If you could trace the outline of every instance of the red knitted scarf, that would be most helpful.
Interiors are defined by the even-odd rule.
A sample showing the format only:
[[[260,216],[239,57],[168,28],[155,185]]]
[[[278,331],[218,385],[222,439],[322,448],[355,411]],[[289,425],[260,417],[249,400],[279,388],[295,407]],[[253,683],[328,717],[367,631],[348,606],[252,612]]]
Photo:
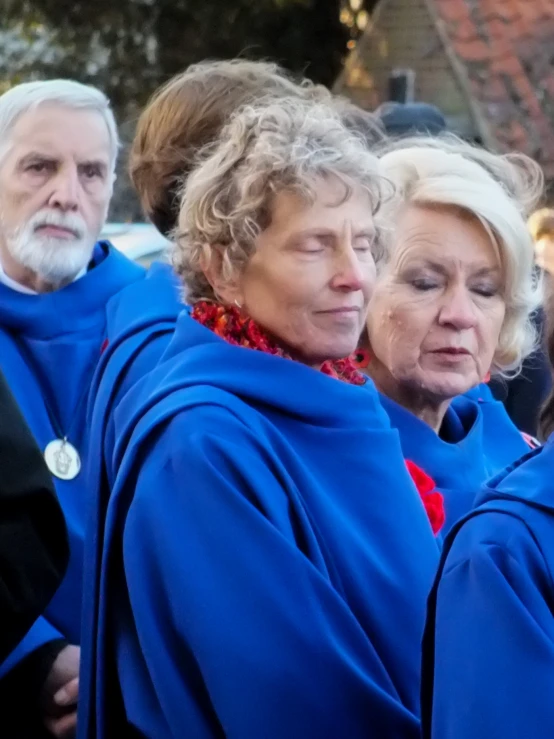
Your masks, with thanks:
[[[198,301],[193,305],[192,317],[201,324],[211,330],[218,336],[231,344],[264,352],[276,356],[291,359],[290,355],[266,332],[252,319],[243,315],[236,307],[203,301]],[[444,522],[443,496],[435,488],[434,481],[427,474],[411,461],[406,461],[407,468],[418,490],[428,515],[434,533],[437,534]],[[363,385],[366,380],[356,367],[363,363],[350,358],[324,362],[321,368],[321,372],[342,381],[355,385]]]

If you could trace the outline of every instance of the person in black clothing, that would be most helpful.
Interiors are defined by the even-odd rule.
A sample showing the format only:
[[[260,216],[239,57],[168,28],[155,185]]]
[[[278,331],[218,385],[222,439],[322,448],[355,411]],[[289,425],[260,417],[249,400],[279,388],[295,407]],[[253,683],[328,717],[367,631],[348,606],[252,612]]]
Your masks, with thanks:
[[[538,339],[537,349],[524,362],[520,374],[512,380],[506,381],[501,379],[491,382],[491,389],[496,398],[502,401],[514,424],[521,430],[533,435],[537,434],[541,407],[552,387],[551,371],[545,344],[544,312],[542,307],[534,316]],[[537,211],[530,217],[528,225],[535,244],[537,271],[542,271],[542,276],[546,283],[552,280],[554,269],[554,209],[544,208]]]
[[[64,517],[58,503],[51,478],[41,453],[3,377],[0,372],[0,625],[0,661],[6,658],[42,612],[60,584],[66,569],[69,553]]]
[[[69,558],[69,545],[64,517],[56,495],[52,479],[40,450],[3,376],[0,371],[0,648],[0,662],[7,658],[42,613],[55,593],[65,574]],[[54,640],[28,657],[34,661],[32,665],[23,661],[12,674],[0,681],[0,736],[4,739],[35,739],[45,735],[41,725],[30,733],[13,717],[26,715],[20,699],[23,686],[27,694],[39,692],[43,685],[60,650],[60,646]]]
[[[549,392],[551,385],[551,376],[544,344],[544,312],[541,308],[533,317],[537,332],[538,340],[538,345],[535,351],[524,361],[521,371],[515,378],[508,380],[500,378],[494,378],[490,383],[490,388],[495,398],[503,403],[509,416],[518,429],[536,437],[538,432],[539,418],[541,407]]]

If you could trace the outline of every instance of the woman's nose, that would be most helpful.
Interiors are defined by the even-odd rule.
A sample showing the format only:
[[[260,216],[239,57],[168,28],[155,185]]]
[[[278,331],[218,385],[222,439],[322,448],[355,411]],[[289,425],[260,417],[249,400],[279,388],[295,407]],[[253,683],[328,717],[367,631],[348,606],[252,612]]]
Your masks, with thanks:
[[[465,288],[461,288],[454,291],[446,297],[445,301],[440,311],[439,321],[442,325],[447,324],[452,326],[458,330],[468,329],[476,326],[476,316],[475,307],[470,295]]]

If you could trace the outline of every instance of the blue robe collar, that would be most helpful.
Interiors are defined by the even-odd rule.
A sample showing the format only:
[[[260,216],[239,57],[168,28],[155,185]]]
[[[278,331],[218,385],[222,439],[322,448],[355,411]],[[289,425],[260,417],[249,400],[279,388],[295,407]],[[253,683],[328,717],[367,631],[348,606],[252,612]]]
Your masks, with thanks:
[[[376,422],[391,426],[381,406],[376,392],[364,394],[365,402],[360,402],[360,387],[343,382],[297,362],[251,349],[230,345],[193,319],[187,311],[183,311],[178,319],[174,336],[156,370],[135,387],[120,404],[115,414],[116,425],[122,433],[124,427],[131,427],[146,410],[177,390],[205,384],[258,404],[266,404],[274,410],[300,418],[304,418],[307,423],[340,428],[348,420],[348,428],[374,426]],[[262,382],[252,384],[251,377],[258,375]],[[136,401],[139,396],[145,401],[141,408]],[[232,374],[228,371],[227,356],[233,368]],[[344,407],[349,407],[349,417],[345,420]],[[179,362],[172,361],[179,356]]]
[[[144,268],[132,262],[107,242],[99,242],[95,247],[91,266],[86,275],[59,290],[38,295],[29,295],[15,291],[0,283],[0,322],[5,329],[37,338],[45,339],[74,331],[77,325],[80,331],[98,323],[98,310],[100,306],[105,306],[113,295],[130,282],[141,277],[144,273]]]
[[[426,423],[391,399],[381,394],[381,402],[391,421],[392,426],[399,430],[406,456],[414,461],[434,477],[439,488],[449,482],[455,465],[458,482],[462,482],[459,476],[463,474],[469,483],[480,485],[486,477],[486,466],[483,451],[483,421],[480,409],[475,403],[462,397],[448,407],[443,424],[446,433],[438,434]],[[443,482],[439,480],[441,468],[444,473]],[[467,467],[463,465],[463,460],[467,460]]]

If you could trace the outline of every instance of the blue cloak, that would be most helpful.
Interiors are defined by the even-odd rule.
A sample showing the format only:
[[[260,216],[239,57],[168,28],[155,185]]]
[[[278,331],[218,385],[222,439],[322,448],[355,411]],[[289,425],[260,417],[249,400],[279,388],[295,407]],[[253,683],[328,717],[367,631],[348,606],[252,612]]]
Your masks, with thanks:
[[[438,489],[444,496],[446,521],[440,536],[445,535],[452,525],[472,508],[475,497],[484,482],[529,451],[529,447],[506,414],[501,403],[482,397],[476,402],[464,396],[457,397],[447,410],[440,435],[427,424],[413,414],[385,396],[381,395],[381,401],[390,419],[392,426],[398,429],[405,457],[412,460],[434,479]],[[492,431],[494,414],[496,422]]]
[[[132,283],[113,297],[107,307],[105,347],[93,377],[88,412],[88,423],[92,430],[89,445],[95,452],[89,464],[89,474],[94,478],[105,474],[110,485],[114,482],[114,474],[111,462],[115,443],[113,424],[113,413],[119,402],[133,385],[155,367],[168,345],[173,334],[179,313],[185,308],[179,297],[180,287],[177,279],[169,265],[154,262],[147,273],[145,279]],[[100,472],[100,459],[106,468]],[[91,484],[93,489],[97,489],[97,484]]]
[[[457,525],[446,539],[438,575],[431,593],[423,653],[422,709],[424,720],[424,736],[436,739],[523,739],[545,739],[551,737],[554,724],[554,540],[554,442],[552,438],[545,446],[529,453],[486,485],[476,502],[476,508]]]
[[[117,409],[114,463],[118,471],[108,508],[98,599],[98,633],[93,657],[86,666],[94,675],[81,699],[79,736],[101,739],[127,735],[132,725],[141,736],[246,739],[350,738],[418,739],[420,647],[426,599],[438,561],[438,548],[422,504],[405,467],[397,431],[392,430],[374,389],[364,392],[292,361],[229,345],[183,312],[163,362],[127,394]]]
[[[86,407],[93,371],[100,358],[106,327],[106,306],[112,296],[129,284],[144,277],[144,269],[130,261],[105,241],[95,246],[92,264],[86,275],[58,291],[37,295],[22,294],[0,283],[0,366],[41,449],[58,436],[61,428],[80,453],[82,464],[81,473],[73,480],[54,479],[56,490],[67,523],[71,554],[68,569],[62,584],[43,615],[1,667],[0,674],[5,674],[25,656],[47,642],[62,637],[73,643],[79,644],[81,632],[81,593],[87,493],[88,429],[86,422]]]
[[[115,475],[112,459],[116,442],[113,414],[121,399],[133,385],[155,367],[169,343],[174,331],[178,315],[184,307],[179,298],[180,288],[176,277],[168,265],[156,263],[150,267],[145,279],[132,283],[116,295],[108,304],[105,347],[92,382],[88,418],[88,426],[90,431],[87,476],[89,490],[84,557],[81,656],[82,663],[86,665],[91,658],[97,626],[95,603],[98,590],[98,578],[103,542],[105,517]],[[84,669],[81,676],[80,693],[87,694],[91,670]]]

